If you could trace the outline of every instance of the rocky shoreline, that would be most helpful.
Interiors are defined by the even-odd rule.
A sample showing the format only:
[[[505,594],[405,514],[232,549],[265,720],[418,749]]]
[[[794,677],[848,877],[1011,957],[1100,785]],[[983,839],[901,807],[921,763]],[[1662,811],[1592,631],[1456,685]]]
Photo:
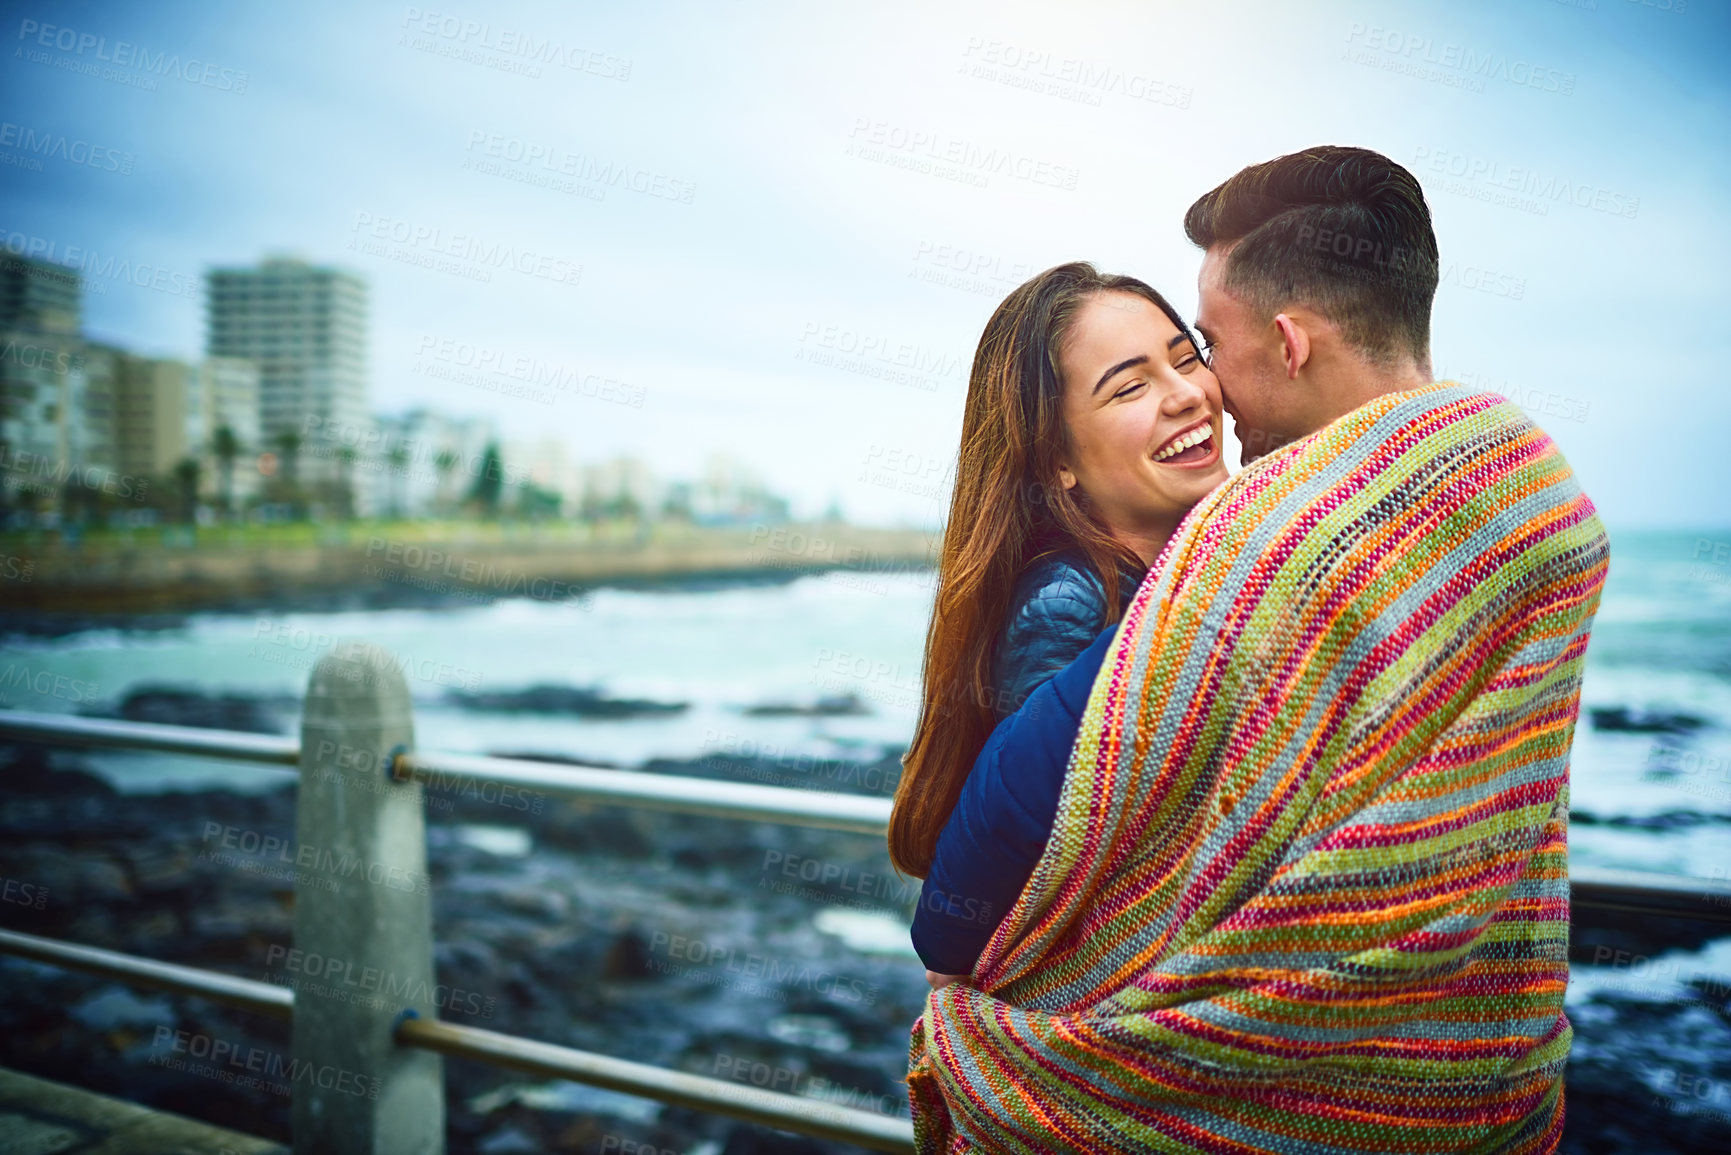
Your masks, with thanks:
[[[27,577],[8,583],[11,614],[1,627],[26,631],[57,619],[82,622],[204,610],[246,611],[308,605],[336,608],[378,608],[397,605],[475,605],[512,597],[554,602],[580,601],[597,587],[779,580],[839,569],[878,575],[927,571],[935,548],[927,531],[812,523],[699,526],[667,523],[628,530],[561,523],[549,525],[489,523],[341,523],[319,526],[302,540],[290,527],[277,534],[207,529],[182,542],[171,535],[111,533],[84,538],[42,531],[6,535],[4,549],[29,568]]]
[[[922,1008],[926,985],[918,961],[858,947],[858,937],[905,920],[918,884],[892,875],[878,838],[551,801],[534,816],[454,793],[427,807],[440,1013],[454,1021],[903,1117],[907,1029]],[[293,786],[253,796],[217,791],[123,797],[62,754],[13,746],[0,797],[0,871],[16,899],[0,906],[0,926],[293,986],[301,997],[376,998],[336,966],[291,954],[293,862],[265,849],[293,844]],[[0,1064],[286,1142],[290,1103],[281,1080],[235,1076],[235,1055],[254,1057],[253,1070],[279,1069],[289,1050],[288,1027],[197,1000],[133,989],[97,978],[0,957]],[[616,1151],[627,1141],[680,1152],[841,1152],[857,1150],[585,1087],[527,1082],[495,1067],[446,1062],[451,1152]],[[808,882],[786,868],[809,861],[831,868]],[[718,764],[680,769],[728,773]]]
[[[531,814],[471,795],[429,796],[429,863],[441,1014],[449,1020],[904,1117],[907,1031],[925,1001],[922,967],[900,947],[919,882],[894,875],[879,838],[548,800]],[[305,960],[292,951],[293,837],[293,786],[258,795],[215,791],[121,796],[66,752],[0,746],[0,873],[6,884],[0,926],[293,986],[301,997],[378,998],[336,962]],[[0,956],[0,1064],[285,1142],[288,1138],[287,1024]],[[1731,1118],[1713,1096],[1731,1094],[1731,1012],[1727,984],[1694,981],[1685,1000],[1659,1001],[1610,986],[1578,1008],[1568,1093],[1568,1152],[1682,1152],[1724,1148]],[[489,1066],[446,1061],[449,1150],[497,1155],[539,1151],[821,1155],[859,1150],[573,1084],[533,1082]],[[880,793],[899,769],[893,757],[823,773],[763,759],[718,758],[648,765],[647,770]],[[1577,924],[1576,964],[1607,941],[1642,950],[1642,927]],[[1667,945],[1665,927],[1653,927],[1652,954]]]

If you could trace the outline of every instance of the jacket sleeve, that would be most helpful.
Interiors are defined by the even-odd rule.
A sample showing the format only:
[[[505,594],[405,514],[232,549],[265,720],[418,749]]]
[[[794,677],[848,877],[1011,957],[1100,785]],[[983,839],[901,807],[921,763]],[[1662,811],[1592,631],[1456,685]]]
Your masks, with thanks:
[[[1096,636],[1107,623],[1104,591],[1093,574],[1064,566],[1051,573],[1024,596],[1003,628],[994,662],[995,714],[1001,719],[1020,708],[1036,687],[1067,666]]]
[[[1116,624],[1100,633],[1068,666],[1032,692],[1021,708],[997,725],[970,772],[956,806],[940,836],[933,863],[922,888],[911,932],[914,949],[929,970],[945,974],[969,974],[982,950],[1026,884],[1049,839],[1075,735],[1096,676],[1117,631]]]

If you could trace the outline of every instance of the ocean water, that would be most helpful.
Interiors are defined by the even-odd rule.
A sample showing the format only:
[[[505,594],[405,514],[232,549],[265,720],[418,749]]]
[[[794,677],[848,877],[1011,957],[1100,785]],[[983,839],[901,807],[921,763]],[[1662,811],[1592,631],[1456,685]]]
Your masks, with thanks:
[[[158,628],[92,630],[62,637],[0,638],[0,707],[65,713],[106,711],[141,686],[172,686],[258,708],[291,732],[308,672],[341,639],[370,640],[398,656],[415,700],[416,743],[424,749],[545,755],[626,766],[719,754],[791,760],[798,766],[872,761],[907,744],[917,711],[921,646],[933,592],[930,576],[835,573],[710,589],[600,590],[583,603],[510,602],[454,608],[270,614],[201,614]],[[1591,643],[1572,761],[1571,862],[1725,879],[1731,866],[1731,532],[1717,535],[1613,535],[1612,570]],[[1654,946],[1571,965],[1566,1007],[1576,1030],[1568,1075],[1570,1128],[1563,1151],[1641,1155],[1731,1148],[1731,937],[1679,949]],[[654,1061],[673,1066],[675,1050],[707,1055],[741,1046],[799,1067],[820,1052],[856,1064],[858,1085],[894,1089],[905,1053],[905,1030],[925,989],[908,938],[909,911],[813,900],[795,919],[723,870],[709,873],[733,903],[658,917],[705,936],[741,935],[875,979],[909,997],[850,1039],[841,1021],[705,986],[672,1015],[657,1003],[657,1024],[671,1049]],[[556,858],[520,826],[432,826],[428,839],[456,845],[485,861],[448,885],[538,893],[570,887],[547,873]],[[129,793],[225,786],[241,790],[281,786],[288,772],[195,759],[116,752],[80,752],[75,759]],[[452,693],[505,694],[538,685],[593,689],[610,697],[687,704],[686,710],[610,720],[464,709]],[[659,1108],[645,1101],[566,1083],[515,1083],[488,1090],[467,1105],[479,1117],[507,1104],[604,1115],[616,1126],[647,1126]],[[754,713],[765,705],[801,707],[852,695],[856,713]],[[647,863],[649,893],[666,891],[668,863]],[[622,1054],[627,1044],[599,1037],[587,1045]],[[586,899],[590,919],[606,904]]]
[[[51,712],[102,710],[143,685],[163,685],[279,701],[289,721],[312,665],[340,639],[360,639],[382,645],[401,661],[416,703],[416,744],[427,749],[550,755],[624,766],[721,754],[816,760],[873,758],[907,744],[917,712],[921,648],[934,587],[930,575],[835,573],[710,589],[601,589],[582,604],[522,600],[455,608],[192,616],[171,627],[93,630],[55,638],[0,638],[0,707]],[[1611,573],[1590,646],[1572,763],[1572,862],[1722,878],[1731,872],[1731,541],[1723,534],[1614,534]],[[604,720],[540,714],[475,712],[451,701],[452,691],[505,692],[540,684],[594,688],[612,697],[689,703],[684,712]],[[124,791],[150,791],[224,784],[240,789],[278,784],[284,772],[183,758],[115,752],[81,757]],[[749,713],[765,705],[805,706],[851,694],[861,712],[837,715]],[[1595,726],[1593,710],[1632,710],[1636,729]]]

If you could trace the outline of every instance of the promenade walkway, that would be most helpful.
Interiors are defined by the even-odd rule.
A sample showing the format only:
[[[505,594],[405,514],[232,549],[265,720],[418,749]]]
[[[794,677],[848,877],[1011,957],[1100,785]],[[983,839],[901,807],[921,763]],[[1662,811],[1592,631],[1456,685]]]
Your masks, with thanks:
[[[289,1155],[288,1147],[63,1084],[0,1068],[0,1151],[18,1155],[280,1155]]]

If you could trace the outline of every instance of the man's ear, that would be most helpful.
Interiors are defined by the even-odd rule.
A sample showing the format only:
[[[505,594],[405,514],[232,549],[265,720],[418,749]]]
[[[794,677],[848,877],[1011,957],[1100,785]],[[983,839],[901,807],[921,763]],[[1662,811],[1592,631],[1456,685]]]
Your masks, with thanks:
[[[1283,343],[1283,361],[1289,380],[1294,379],[1308,360],[1311,348],[1309,336],[1304,328],[1285,313],[1275,315],[1274,322],[1281,335]]]

